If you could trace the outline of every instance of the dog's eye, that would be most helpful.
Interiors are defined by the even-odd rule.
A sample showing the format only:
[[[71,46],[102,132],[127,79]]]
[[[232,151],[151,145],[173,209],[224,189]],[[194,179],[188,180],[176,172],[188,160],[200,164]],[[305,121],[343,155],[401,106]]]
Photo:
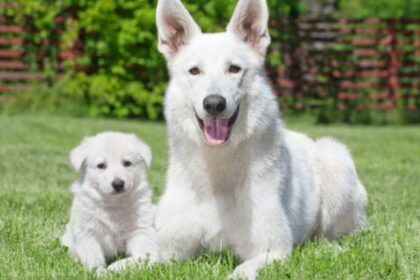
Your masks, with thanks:
[[[201,72],[199,68],[195,66],[196,67],[191,67],[193,68],[189,69],[189,73],[192,75],[199,75]]]
[[[128,167],[132,165],[133,164],[129,161],[123,161],[123,165],[124,167]]]
[[[229,72],[232,73],[237,73],[241,71],[241,67],[232,64],[232,65],[229,66]]]
[[[106,169],[106,164],[104,163],[99,163],[98,165],[97,163],[97,168],[100,169]]]

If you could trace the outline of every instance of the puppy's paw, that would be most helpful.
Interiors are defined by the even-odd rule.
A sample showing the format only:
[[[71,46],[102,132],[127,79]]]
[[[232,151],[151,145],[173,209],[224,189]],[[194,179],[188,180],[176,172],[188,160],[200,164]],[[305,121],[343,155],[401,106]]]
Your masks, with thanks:
[[[94,271],[97,278],[102,278],[106,276],[106,272],[107,272],[106,268],[103,266],[99,266],[95,268]]]
[[[127,258],[115,262],[109,265],[106,270],[109,271],[121,271],[125,270],[129,268],[135,268],[139,266],[141,264],[137,262],[132,258]]]
[[[257,274],[257,270],[260,268],[259,265],[251,261],[247,261],[236,267],[232,274],[230,274],[227,278],[232,280],[243,279],[253,280],[256,279]]]
[[[115,262],[108,266],[106,270],[115,272],[122,271],[129,269],[131,269],[147,267],[150,265],[149,263],[140,259],[136,259],[132,257],[122,259]]]

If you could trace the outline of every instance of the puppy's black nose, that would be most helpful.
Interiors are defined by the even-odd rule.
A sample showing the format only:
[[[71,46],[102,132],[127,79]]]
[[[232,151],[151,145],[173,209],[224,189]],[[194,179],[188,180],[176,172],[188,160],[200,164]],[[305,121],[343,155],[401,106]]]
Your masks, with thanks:
[[[203,106],[205,110],[209,114],[212,116],[216,116],[224,111],[226,107],[226,99],[222,96],[214,94],[207,96],[203,101]]]
[[[125,182],[122,180],[118,178],[116,179],[114,179],[114,180],[111,185],[112,185],[112,186],[116,192],[121,192],[124,188]]]

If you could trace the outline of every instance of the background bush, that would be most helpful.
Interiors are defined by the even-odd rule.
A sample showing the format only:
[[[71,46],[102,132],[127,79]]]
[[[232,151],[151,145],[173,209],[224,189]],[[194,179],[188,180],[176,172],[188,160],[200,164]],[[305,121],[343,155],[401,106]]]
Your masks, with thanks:
[[[52,54],[60,50],[38,44],[45,39],[62,41],[60,49],[76,48],[83,54],[74,61],[67,61],[66,77],[48,90],[42,90],[43,95],[53,95],[42,99],[50,100],[46,105],[52,105],[50,110],[61,110],[63,102],[72,99],[78,104],[83,104],[89,116],[140,117],[151,119],[162,118],[162,106],[164,91],[168,79],[164,59],[157,49],[157,31],[155,25],[155,14],[156,0],[98,0],[94,1],[78,0],[60,0],[56,1],[40,0],[19,0],[8,2],[2,12],[18,22],[25,20],[31,31],[26,34],[26,42],[31,42],[32,51],[41,50]],[[235,0],[202,0],[198,1],[183,1],[204,31],[208,32],[223,31],[236,4]],[[270,9],[273,14],[287,14],[297,9],[297,1],[287,0],[285,1],[270,1]],[[57,28],[57,23],[54,19],[58,16],[65,16],[64,33],[50,32]],[[26,106],[36,107],[39,102],[31,102],[28,96],[20,101],[19,108]],[[54,76],[54,69],[46,67],[45,71]],[[73,71],[76,65],[84,71],[80,72]],[[50,61],[45,65],[54,65],[54,61]],[[49,59],[55,59],[57,55],[51,55]],[[35,91],[40,91],[40,87],[35,87]]]
[[[59,49],[76,49],[82,54],[75,59],[66,62],[64,70],[64,78],[46,88],[34,87],[35,94],[26,94],[14,104],[12,110],[37,109],[52,111],[67,111],[78,114],[87,114],[91,116],[134,117],[153,119],[161,119],[164,90],[168,79],[164,59],[157,49],[157,31],[155,25],[155,8],[158,0],[6,0],[4,5],[0,5],[0,13],[18,22],[25,21],[29,31],[25,34],[27,45],[34,53],[41,51],[50,55],[43,58],[43,71],[53,78],[57,73],[54,67]],[[405,1],[391,0],[332,0],[336,9],[335,14],[339,16],[359,17],[368,16],[397,16],[420,17],[420,0],[409,0]],[[237,1],[233,0],[183,0],[183,2],[205,32],[223,31],[229,20]],[[272,20],[282,16],[296,16],[307,11],[308,7],[303,5],[316,0],[268,0]],[[268,58],[270,67],[278,67],[281,63],[281,54],[277,51],[269,54]],[[44,39],[61,42],[58,48],[42,45]],[[64,16],[66,20],[61,27],[55,20],[59,16]],[[329,107],[332,111],[329,115],[341,114],[334,105]],[[27,59],[39,63],[39,57],[33,55]],[[354,119],[357,123],[360,116],[356,118],[343,116],[336,119]],[[271,30],[271,35],[277,36],[278,30]],[[363,116],[362,122],[371,117]],[[61,28],[62,32],[51,32]],[[326,110],[320,114],[328,115]]]
[[[373,16],[384,18],[394,18],[398,17],[415,18],[419,18],[420,14],[420,0],[351,0],[336,0],[338,11],[339,14],[347,17],[358,18]]]

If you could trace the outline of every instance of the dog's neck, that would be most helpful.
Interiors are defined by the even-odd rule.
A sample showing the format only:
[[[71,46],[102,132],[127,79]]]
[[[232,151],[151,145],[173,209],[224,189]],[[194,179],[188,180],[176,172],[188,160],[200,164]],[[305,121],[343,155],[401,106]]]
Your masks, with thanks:
[[[229,189],[235,191],[243,185],[242,182],[251,172],[256,173],[264,173],[264,164],[254,164],[257,162],[263,162],[269,165],[273,160],[273,156],[281,152],[281,148],[283,144],[283,130],[279,122],[273,121],[272,125],[267,127],[267,133],[253,135],[236,145],[229,143],[219,146],[211,146],[204,143],[200,145],[191,140],[185,139],[179,141],[172,141],[170,145],[177,145],[176,148],[171,147],[170,158],[170,169],[174,170],[181,169],[184,176],[188,176],[192,178],[194,188],[204,196],[209,192],[225,189]],[[200,185],[206,188],[211,185],[211,189],[201,189]],[[206,171],[203,175],[202,169]],[[251,167],[256,170],[250,170]]]

